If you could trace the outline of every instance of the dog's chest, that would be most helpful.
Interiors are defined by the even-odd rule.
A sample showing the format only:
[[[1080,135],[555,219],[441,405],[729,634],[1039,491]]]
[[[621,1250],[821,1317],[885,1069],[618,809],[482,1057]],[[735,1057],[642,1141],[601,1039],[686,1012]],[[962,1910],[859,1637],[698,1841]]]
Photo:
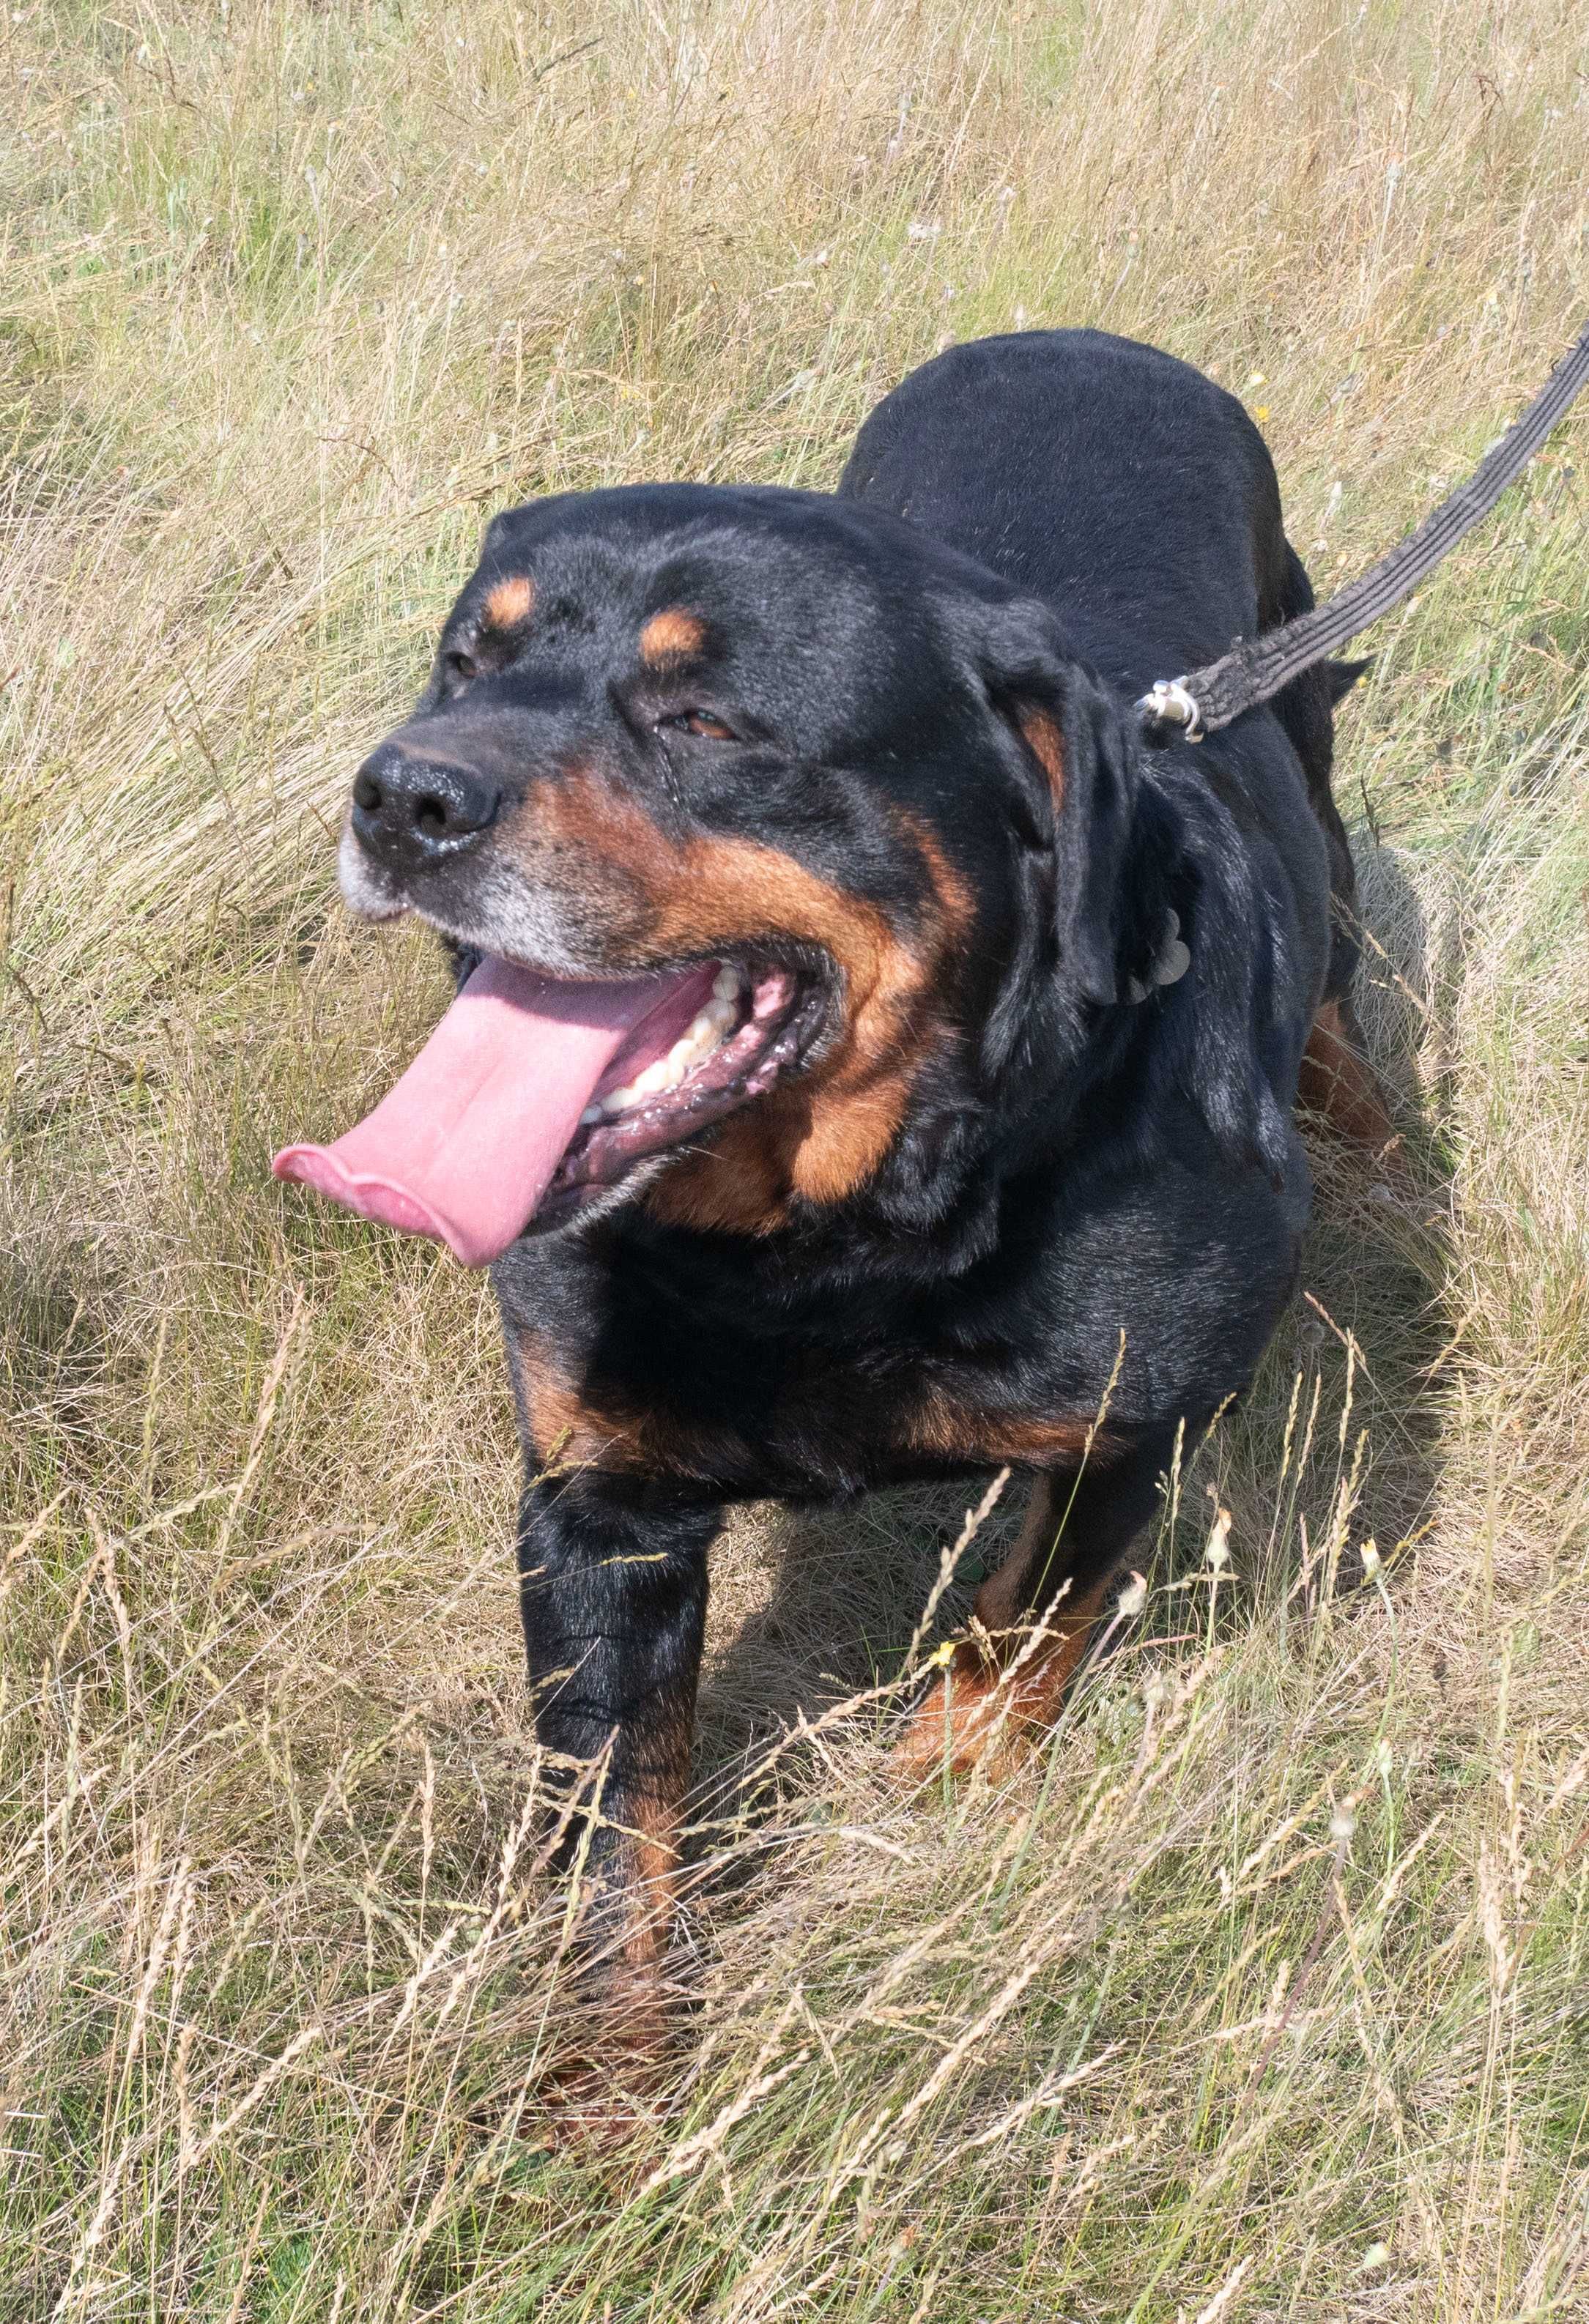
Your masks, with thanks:
[[[856,1305],[848,1323],[841,1305],[823,1333],[797,1330],[773,1313],[733,1317],[719,1305],[629,1296],[583,1331],[508,1317],[507,1343],[522,1430],[531,1461],[545,1466],[583,1465],[679,1480],[735,1498],[819,1496],[1001,1461],[1050,1466],[1080,1455],[1098,1412],[1096,1397],[1058,1393],[1029,1351],[1012,1342],[971,1360],[957,1349],[948,1323],[879,1322]]]

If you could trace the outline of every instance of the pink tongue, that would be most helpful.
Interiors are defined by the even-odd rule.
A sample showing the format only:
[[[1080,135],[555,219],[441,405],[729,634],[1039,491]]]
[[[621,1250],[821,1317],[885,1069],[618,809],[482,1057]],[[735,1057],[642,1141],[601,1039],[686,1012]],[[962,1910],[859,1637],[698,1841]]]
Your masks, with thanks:
[[[436,1237],[467,1265],[483,1266],[499,1255],[529,1224],[606,1069],[635,1027],[670,995],[679,980],[650,977],[605,983],[550,980],[489,956],[475,970],[411,1065],[372,1113],[331,1146],[296,1145],[281,1151],[272,1165],[276,1178],[297,1180],[374,1222]]]

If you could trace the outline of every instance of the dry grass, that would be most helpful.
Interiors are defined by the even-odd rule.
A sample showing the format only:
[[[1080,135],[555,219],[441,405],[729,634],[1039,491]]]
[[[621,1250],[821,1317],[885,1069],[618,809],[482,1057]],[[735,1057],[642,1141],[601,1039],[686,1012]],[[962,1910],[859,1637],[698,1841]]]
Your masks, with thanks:
[[[1029,320],[1104,323],[1185,352],[1265,408],[1298,541],[1323,576],[1366,562],[1497,432],[1589,309],[1589,92],[1579,0],[1013,6],[852,0],[458,8],[133,2],[9,11],[5,76],[4,944],[0,1521],[0,2317],[227,2319],[1546,2319],[1589,2313],[1589,1468],[1583,506],[1581,417],[1412,609],[1387,622],[1344,736],[1343,798],[1364,817],[1376,1039],[1426,1162],[1428,1198],[1407,1214],[1328,1175],[1299,1305],[1246,1412],[1188,1462],[1141,1631],[1092,1678],[1027,1774],[905,1796],[885,1757],[891,1683],[959,1511],[919,1496],[815,1521],[745,1520],[721,1563],[700,1762],[709,1789],[685,1939],[698,1987],[697,2046],[676,2109],[627,2173],[541,2148],[534,2080],[559,2031],[561,1904],[533,1876],[535,1781],[508,1581],[511,1426],[485,1290],[426,1249],[360,1231],[268,1183],[265,1157],[284,1132],[352,1118],[428,1020],[438,982],[424,945],[355,934],[336,915],[327,830],[355,755],[411,691],[485,513],[531,491],[673,474],[827,483],[868,403],[939,340]],[[1230,1564],[1201,1561],[1214,1506],[1233,1511]]]

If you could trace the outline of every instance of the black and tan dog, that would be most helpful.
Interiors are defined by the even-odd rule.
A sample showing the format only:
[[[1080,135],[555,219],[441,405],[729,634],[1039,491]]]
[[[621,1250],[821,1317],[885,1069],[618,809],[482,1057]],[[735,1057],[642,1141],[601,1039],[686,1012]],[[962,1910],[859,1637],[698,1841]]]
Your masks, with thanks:
[[[1263,442],[1236,401],[1161,352],[1081,331],[1020,336],[954,349],[910,378],[864,426],[836,495],[663,484],[549,498],[494,521],[415,713],[359,770],[341,853],[345,897],[364,916],[421,915],[455,950],[461,993],[403,1083],[336,1147],[290,1148],[277,1169],[494,1268],[529,1476],[519,1536],[523,1617],[540,1733],[555,1752],[606,1767],[589,1868],[611,1978],[643,2023],[660,1987],[714,1538],[736,1499],[821,1497],[1008,1462],[1035,1480],[1024,1534],[976,1602],[984,1630],[906,1738],[908,1757],[963,1761],[984,1743],[1001,1642],[1063,1588],[1047,1651],[1023,1665],[1018,1713],[1050,1718],[1175,1446],[1246,1386],[1293,1284],[1310,1182],[1292,1115],[1301,1070],[1351,1135],[1381,1146],[1392,1130],[1351,1040],[1353,865],[1329,788],[1333,698],[1351,676],[1319,669],[1200,748],[1141,749],[1132,697],[1310,604]]]

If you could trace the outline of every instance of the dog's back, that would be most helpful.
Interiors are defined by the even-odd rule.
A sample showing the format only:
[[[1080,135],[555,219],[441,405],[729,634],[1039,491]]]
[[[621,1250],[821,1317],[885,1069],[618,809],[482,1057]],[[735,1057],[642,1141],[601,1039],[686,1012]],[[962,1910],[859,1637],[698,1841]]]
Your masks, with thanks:
[[[1287,563],[1278,486],[1267,447],[1241,404],[1189,365],[1160,351],[1096,330],[1030,332],[957,346],[911,374],[862,427],[839,492],[892,510],[1054,604],[1081,653],[1106,677],[1138,692],[1157,678],[1192,669],[1282,616]]]
[[[1285,536],[1278,479],[1264,439],[1240,401],[1189,364],[1159,349],[1096,330],[1055,330],[997,337],[953,347],[909,376],[864,423],[837,490],[899,514],[1052,604],[1078,655],[1129,695],[1219,659],[1236,642],[1296,618],[1314,604],[1307,572]],[[1334,706],[1361,666],[1320,664],[1295,679],[1267,706],[1295,752],[1328,848],[1335,932],[1326,997],[1345,1000],[1356,964],[1355,886],[1351,853],[1331,792]]]

